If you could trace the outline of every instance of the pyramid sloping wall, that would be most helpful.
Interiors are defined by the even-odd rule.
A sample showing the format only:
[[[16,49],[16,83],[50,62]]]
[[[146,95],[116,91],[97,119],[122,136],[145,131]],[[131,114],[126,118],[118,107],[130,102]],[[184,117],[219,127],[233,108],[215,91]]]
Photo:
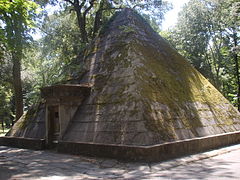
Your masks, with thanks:
[[[14,125],[7,134],[7,136],[11,136],[16,137],[25,138],[44,139],[45,137],[45,105],[42,103],[41,103],[37,105],[33,105]]]
[[[62,141],[81,142],[88,142],[110,144],[143,145],[150,145],[179,140],[218,134],[240,130],[240,116],[238,112],[214,87],[161,37],[156,33],[152,29],[142,18],[131,10],[127,9],[120,12],[110,24],[105,32],[101,34],[94,44],[85,55],[86,69],[86,73],[81,82],[92,84],[92,90],[90,95],[78,109],[74,117],[71,121]]]

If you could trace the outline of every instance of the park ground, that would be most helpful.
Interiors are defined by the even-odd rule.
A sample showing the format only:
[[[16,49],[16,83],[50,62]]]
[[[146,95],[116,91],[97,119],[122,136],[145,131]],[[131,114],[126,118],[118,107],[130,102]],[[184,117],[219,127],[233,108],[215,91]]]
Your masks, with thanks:
[[[0,138],[1,136],[5,136],[5,134],[10,130],[6,128],[3,130],[1,127],[0,129]]]
[[[37,179],[42,180],[65,180],[72,179],[70,180],[81,179],[174,179],[178,180],[181,179],[214,179],[212,180],[221,179],[239,179],[240,175],[240,144],[231,146],[198,154],[188,156],[168,161],[155,163],[138,163],[118,161],[113,159],[95,158],[91,157],[62,154],[50,151],[36,151],[24,149],[12,148],[4,146],[0,146],[0,180],[5,180],[9,179],[14,180],[22,180],[29,179],[33,180]]]

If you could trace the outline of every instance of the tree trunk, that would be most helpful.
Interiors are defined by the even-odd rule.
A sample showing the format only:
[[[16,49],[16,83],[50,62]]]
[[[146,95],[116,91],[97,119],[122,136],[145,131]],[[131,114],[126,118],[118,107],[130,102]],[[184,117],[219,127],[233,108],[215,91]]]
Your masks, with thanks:
[[[83,43],[87,43],[88,41],[88,35],[86,29],[86,22],[85,18],[87,17],[85,17],[81,14],[81,10],[79,6],[80,5],[75,5],[75,7],[74,7],[77,14],[77,18],[79,29],[81,34],[81,38]]]
[[[102,24],[101,22],[103,9],[104,1],[101,1],[100,4],[99,8],[96,13],[94,20],[94,25],[93,30],[92,37],[93,39],[96,35]]]
[[[75,1],[69,0],[63,0],[69,3],[73,6],[75,11],[76,11],[78,24],[81,36],[82,42],[83,43],[88,43],[90,37],[87,36],[90,34],[91,36],[91,33],[88,33],[86,29],[86,18],[88,14],[88,13],[93,7],[96,0],[88,0],[90,1],[82,0],[83,1],[77,0],[73,0]],[[89,3],[90,5],[87,8],[87,6]]]
[[[14,96],[16,115],[15,119],[16,121],[22,116],[23,112],[23,96],[22,91],[21,74],[21,56],[16,54],[20,54],[16,52],[12,52],[13,66],[13,80]]]
[[[237,82],[237,105],[239,112],[240,110],[240,78],[239,69],[239,65],[238,58],[236,50],[234,52],[233,59],[234,57],[235,67]],[[234,44],[234,48],[238,47],[237,46],[237,35],[236,31],[234,31],[233,38]]]

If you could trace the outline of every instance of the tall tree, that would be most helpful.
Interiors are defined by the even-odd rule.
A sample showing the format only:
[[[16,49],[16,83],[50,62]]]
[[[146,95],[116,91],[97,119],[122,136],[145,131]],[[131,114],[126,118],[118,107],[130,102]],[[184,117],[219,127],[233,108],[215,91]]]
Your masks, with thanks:
[[[15,102],[16,120],[20,118],[23,113],[23,98],[22,94],[21,71],[21,61],[23,57],[23,48],[25,43],[29,38],[29,28],[33,25],[32,21],[36,13],[37,5],[33,1],[23,0],[0,0],[0,11],[1,29],[4,34],[4,39],[2,39],[6,44],[7,49],[11,56],[13,66],[12,70],[13,82],[14,94]]]
[[[229,33],[227,36],[227,37],[232,39],[232,43],[231,48],[232,46],[232,52],[235,65],[235,73],[237,85],[237,104],[239,112],[240,110],[240,83],[239,58],[238,54],[239,52],[239,42],[240,34],[239,36],[240,30],[240,1],[238,0],[231,0],[231,1],[224,4],[223,4],[226,8],[230,10],[230,16],[227,17],[229,17],[227,22],[224,22],[223,20],[223,24]],[[225,15],[227,15],[228,12],[225,11]]]

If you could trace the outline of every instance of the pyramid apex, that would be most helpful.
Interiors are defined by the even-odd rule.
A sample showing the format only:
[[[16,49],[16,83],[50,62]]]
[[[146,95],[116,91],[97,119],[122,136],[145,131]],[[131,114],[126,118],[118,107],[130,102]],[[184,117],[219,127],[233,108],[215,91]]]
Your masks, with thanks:
[[[103,28],[100,33],[100,37],[105,36],[103,35],[112,36],[118,36],[118,37],[121,41],[125,39],[125,38],[120,35],[126,36],[124,35],[129,34],[138,34],[139,36],[143,35],[144,37],[147,36],[151,39],[153,35],[155,40],[155,38],[162,40],[160,41],[164,41],[164,39],[155,31],[154,30],[147,21],[147,20],[142,17],[142,16],[138,14],[138,12],[133,9],[129,8],[125,8],[120,11],[117,11]]]

